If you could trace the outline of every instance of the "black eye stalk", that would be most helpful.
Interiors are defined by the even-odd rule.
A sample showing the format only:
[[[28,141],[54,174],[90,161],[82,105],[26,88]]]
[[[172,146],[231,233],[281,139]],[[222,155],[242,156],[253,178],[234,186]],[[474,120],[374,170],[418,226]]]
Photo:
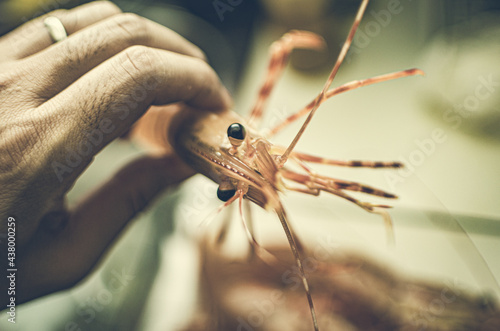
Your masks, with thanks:
[[[246,130],[244,126],[239,123],[233,123],[228,127],[227,132],[228,137],[231,144],[234,148],[236,148],[240,146],[244,141],[246,136]]]
[[[235,195],[236,191],[235,189],[222,189],[219,187],[217,191],[217,196],[220,200],[225,202],[232,198]]]

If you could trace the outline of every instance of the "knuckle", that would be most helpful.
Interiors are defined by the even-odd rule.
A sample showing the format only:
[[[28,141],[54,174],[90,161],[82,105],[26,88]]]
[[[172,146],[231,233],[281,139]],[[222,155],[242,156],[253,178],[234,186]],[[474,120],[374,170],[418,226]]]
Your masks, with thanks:
[[[135,79],[145,76],[154,72],[155,63],[157,63],[157,59],[158,55],[154,50],[148,47],[140,45],[135,45],[129,47],[123,51],[122,58],[120,62],[123,68],[128,73]]]
[[[119,30],[119,34],[120,33],[125,36],[125,41],[130,45],[142,44],[146,42],[150,37],[148,25],[146,19],[136,14],[130,13],[124,13],[117,15],[113,16],[112,21],[113,27]]]

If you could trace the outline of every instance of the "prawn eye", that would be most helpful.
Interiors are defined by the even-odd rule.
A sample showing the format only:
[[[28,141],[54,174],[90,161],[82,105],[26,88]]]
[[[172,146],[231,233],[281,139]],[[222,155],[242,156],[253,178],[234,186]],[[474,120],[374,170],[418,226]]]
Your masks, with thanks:
[[[222,189],[219,187],[217,191],[217,196],[220,200],[225,202],[232,198],[235,195],[236,191],[235,189]]]
[[[229,126],[227,130],[227,134],[231,144],[235,147],[236,147],[240,146],[243,142],[246,136],[246,130],[244,126],[239,123],[234,123]]]

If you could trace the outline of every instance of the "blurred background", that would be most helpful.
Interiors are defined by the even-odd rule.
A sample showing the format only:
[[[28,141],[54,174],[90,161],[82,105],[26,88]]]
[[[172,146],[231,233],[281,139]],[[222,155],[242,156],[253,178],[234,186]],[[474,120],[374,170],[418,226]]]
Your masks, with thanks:
[[[381,253],[404,273],[443,281],[449,279],[457,280],[476,291],[499,295],[500,264],[497,259],[500,248],[500,88],[500,2],[492,0],[429,1],[390,0],[371,2],[334,85],[395,71],[416,67],[426,71],[426,77],[411,77],[367,87],[334,98],[322,106],[297,148],[312,154],[337,159],[395,160],[405,163],[406,169],[391,172],[366,169],[335,169],[317,166],[319,172],[385,189],[400,196],[392,212],[395,224],[396,248],[387,253],[385,231],[380,219],[329,195],[316,198],[289,193],[284,199],[295,227],[311,242],[318,242],[325,233],[332,235],[338,247]],[[37,300],[20,308],[16,326],[0,319],[0,330],[178,330],[193,311],[198,293],[199,253],[194,239],[200,232],[199,224],[218,204],[215,184],[196,176],[179,188],[166,193],[133,223],[91,277],[74,289]],[[248,115],[266,71],[269,45],[289,29],[305,29],[321,34],[329,47],[322,52],[300,51],[294,53],[291,62],[271,97],[263,126],[268,128],[313,99],[322,88],[353,20],[359,1],[343,0],[262,0],[146,1],[114,1],[123,11],[134,12],[169,27],[202,48],[213,66],[235,98],[235,111]],[[121,141],[113,143],[101,152],[70,193],[70,201],[74,201],[143,151],[131,144]],[[2,0],[0,4],[0,35],[37,16],[59,8],[71,8],[87,1]],[[257,212],[257,227],[263,237],[281,236],[277,219],[271,215]],[[300,126],[299,120],[285,129],[271,141],[285,146],[290,142]]]

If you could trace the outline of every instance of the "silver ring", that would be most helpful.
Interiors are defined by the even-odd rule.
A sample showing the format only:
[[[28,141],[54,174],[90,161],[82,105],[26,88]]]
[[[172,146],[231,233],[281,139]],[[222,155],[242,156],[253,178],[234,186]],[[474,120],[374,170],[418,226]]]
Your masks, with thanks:
[[[59,18],[52,16],[48,17],[44,19],[44,24],[50,36],[55,43],[56,43],[63,40],[67,37],[67,33],[64,26]]]

